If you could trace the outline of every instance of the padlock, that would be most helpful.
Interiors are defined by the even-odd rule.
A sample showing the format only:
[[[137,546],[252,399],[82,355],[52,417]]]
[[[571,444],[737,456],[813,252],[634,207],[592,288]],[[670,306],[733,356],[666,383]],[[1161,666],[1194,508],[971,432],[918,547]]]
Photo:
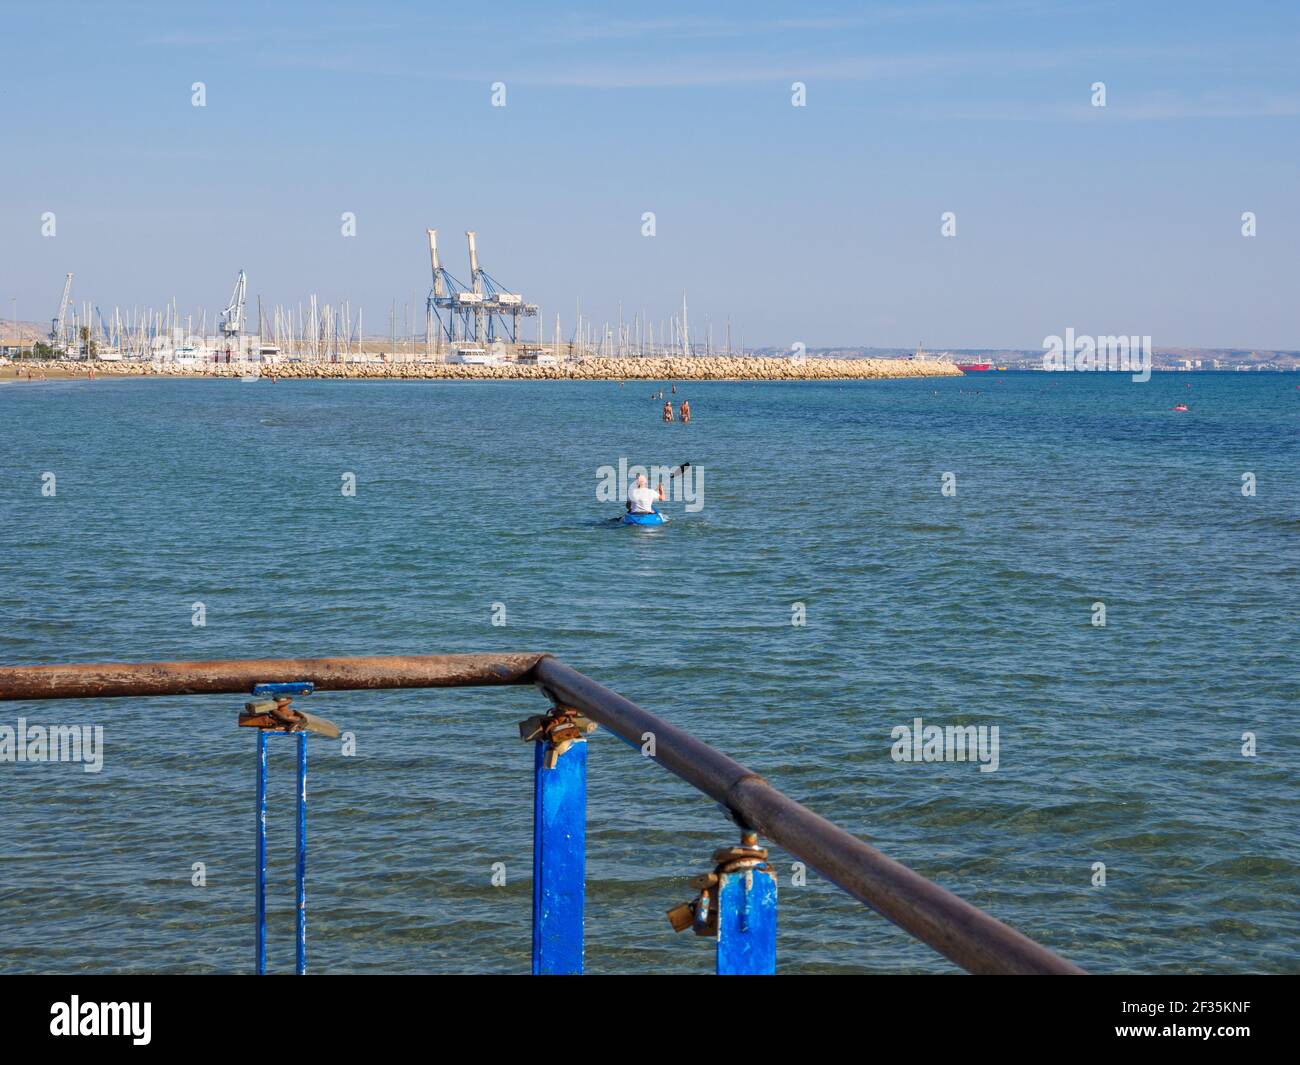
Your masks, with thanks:
[[[717,849],[713,855],[713,860],[717,866],[740,860],[749,859],[765,860],[768,856],[768,851],[764,848],[753,846],[734,846]]]
[[[539,715],[535,715],[519,723],[520,738],[522,742],[537,741],[543,739],[545,735],[546,717]]]
[[[245,704],[244,710],[239,715],[238,724],[245,727],[252,727],[270,731],[289,732],[294,731],[297,723],[297,713],[286,709],[289,699],[253,700]]]
[[[330,721],[302,711],[296,711],[298,719],[298,726],[301,730],[331,739],[338,739],[341,734],[339,727]]]
[[[696,935],[703,936],[717,935],[718,926],[717,901],[716,888],[702,892],[694,908],[693,930]]]
[[[691,928],[694,922],[694,916],[695,900],[675,907],[667,912],[667,916],[674,931],[679,933]]]

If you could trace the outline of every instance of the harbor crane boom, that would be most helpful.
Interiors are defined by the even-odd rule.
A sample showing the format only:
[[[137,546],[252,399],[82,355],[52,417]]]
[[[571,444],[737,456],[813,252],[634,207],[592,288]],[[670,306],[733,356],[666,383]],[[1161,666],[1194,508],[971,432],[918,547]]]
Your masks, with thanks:
[[[59,343],[63,332],[66,314],[69,303],[71,286],[73,275],[70,271],[66,274],[65,283],[57,314],[52,320],[49,340],[52,349]]]
[[[229,304],[222,314],[221,329],[222,334],[228,338],[238,337],[242,331],[244,320],[247,284],[245,271],[240,270]]]
[[[433,284],[432,295],[436,298],[444,297],[447,293],[446,286],[439,258],[437,246],[437,229],[426,229],[429,243]]]
[[[519,318],[538,316],[538,305],[523,302],[521,294],[506,291],[479,263],[475,230],[465,231],[469,256],[470,282],[468,287],[462,284],[442,266],[437,245],[437,230],[427,229],[433,285],[426,302],[426,328],[432,337],[435,319],[439,327],[439,337],[454,343],[466,341],[491,343],[497,339],[498,325],[512,344],[519,341]]]

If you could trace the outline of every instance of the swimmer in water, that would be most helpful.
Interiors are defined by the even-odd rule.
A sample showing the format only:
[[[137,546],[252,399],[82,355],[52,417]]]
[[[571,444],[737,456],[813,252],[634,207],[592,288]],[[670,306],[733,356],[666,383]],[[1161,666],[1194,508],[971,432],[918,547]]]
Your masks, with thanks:
[[[671,400],[665,401],[663,409],[663,421],[667,423],[673,422],[674,418]]]
[[[680,414],[682,423],[685,424],[689,423],[690,419],[690,408],[688,400],[683,399],[679,405]]]

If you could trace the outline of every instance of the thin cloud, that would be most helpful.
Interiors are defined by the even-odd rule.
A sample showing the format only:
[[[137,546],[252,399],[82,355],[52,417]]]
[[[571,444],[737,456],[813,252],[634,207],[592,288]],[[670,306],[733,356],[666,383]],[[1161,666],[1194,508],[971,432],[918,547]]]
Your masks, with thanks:
[[[1012,122],[1093,122],[1110,121],[1141,122],[1209,119],[1284,118],[1300,116],[1300,97],[1268,97],[1225,99],[1192,99],[1164,96],[1124,102],[1111,101],[1102,109],[1089,104],[991,105],[983,107],[963,107],[949,110],[937,108],[910,112],[913,117],[946,120]]]
[[[1112,49],[1013,51],[995,53],[987,51],[865,55],[831,59],[813,55],[803,57],[721,54],[668,59],[627,57],[607,60],[551,61],[542,66],[502,64],[494,76],[514,84],[572,88],[607,89],[683,88],[751,84],[788,80],[855,81],[933,77],[940,74],[996,69],[1001,76],[1013,71],[1052,70],[1084,60],[1107,58],[1116,61],[1157,58],[1153,50],[1124,47]],[[425,65],[361,59],[354,54],[293,53],[279,50],[262,54],[258,61],[267,66],[433,81],[471,82],[484,80],[481,70],[450,69],[447,65]]]
[[[140,41],[140,45],[152,47],[184,47],[231,44],[238,44],[246,41],[247,37],[241,34],[222,32],[178,31],[154,35]]]
[[[969,21],[1053,11],[1056,7],[1045,0],[951,0],[947,2],[900,4],[878,7],[852,16],[811,14],[771,19],[763,19],[750,15],[734,18],[687,16],[646,19],[613,19],[606,22],[578,19],[561,29],[559,36],[578,41],[613,40],[653,37],[684,39],[734,38],[758,36],[769,33],[824,32],[869,28],[883,23],[940,19]],[[1074,5],[1074,12],[1115,6],[1108,0],[1099,0],[1095,3]]]

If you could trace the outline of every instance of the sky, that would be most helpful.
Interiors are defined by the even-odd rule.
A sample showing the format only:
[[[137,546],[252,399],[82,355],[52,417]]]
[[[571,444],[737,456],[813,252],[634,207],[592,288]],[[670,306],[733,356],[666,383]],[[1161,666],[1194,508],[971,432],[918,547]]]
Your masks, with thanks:
[[[239,269],[248,271],[250,305],[347,300],[364,310],[367,333],[387,334],[390,304],[422,306],[431,283],[425,229],[437,228],[446,267],[466,281],[465,229],[476,229],[483,267],[543,310],[549,340],[557,312],[567,338],[578,306],[597,323],[645,310],[655,323],[675,312],[686,289],[693,332],[722,344],[727,316],[748,345],[1039,348],[1048,334],[1151,335],[1153,345],[1300,349],[1300,60],[1300,3],[924,0],[877,3],[596,4],[80,3],[0,3],[0,316],[49,321],[70,270],[75,300],[115,306],[225,307]],[[504,84],[506,106],[493,106],[493,83]],[[1255,236],[1243,236],[1243,213],[1254,213]],[[955,214],[955,236],[942,234],[944,213]],[[194,106],[194,82],[204,83],[205,106]],[[355,216],[355,236],[342,235],[346,212]]]

